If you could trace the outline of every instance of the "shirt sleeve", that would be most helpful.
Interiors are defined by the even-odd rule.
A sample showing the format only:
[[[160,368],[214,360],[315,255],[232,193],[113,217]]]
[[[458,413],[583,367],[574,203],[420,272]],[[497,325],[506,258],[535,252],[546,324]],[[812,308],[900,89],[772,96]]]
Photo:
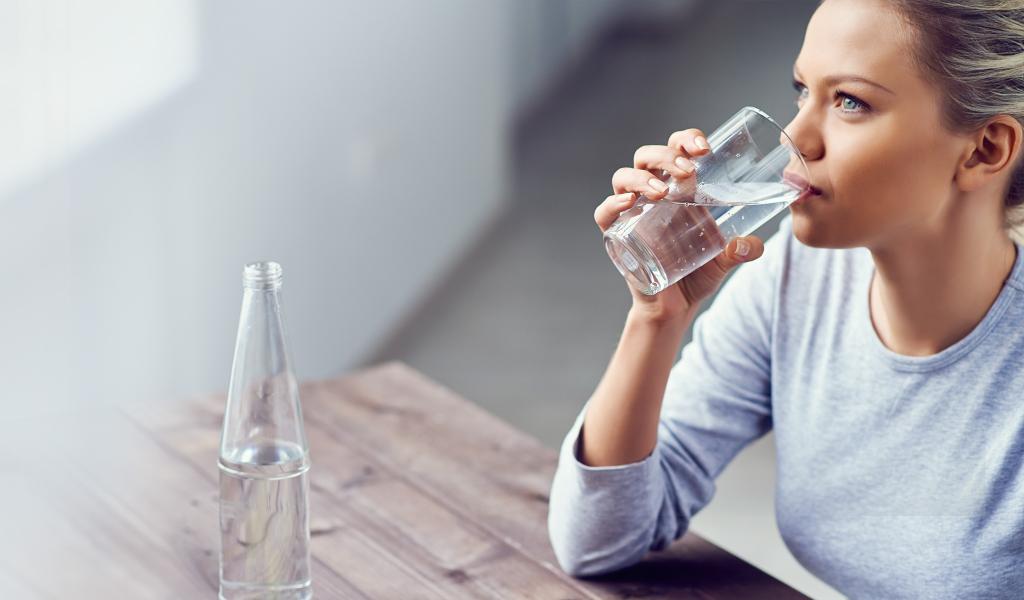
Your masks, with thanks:
[[[740,266],[724,284],[711,306],[694,321],[692,341],[684,346],[681,357],[670,372],[659,421],[657,444],[651,455],[637,463],[609,467],[589,467],[578,460],[578,445],[587,404],[583,407],[561,447],[550,495],[548,522],[550,540],[561,568],[573,576],[595,575],[623,568],[641,560],[649,550],[661,550],[686,532],[690,519],[714,497],[715,479],[738,452],[771,429],[771,335],[780,266],[790,245],[790,217],[785,217],[778,232],[766,242],[765,254],[758,260]]]

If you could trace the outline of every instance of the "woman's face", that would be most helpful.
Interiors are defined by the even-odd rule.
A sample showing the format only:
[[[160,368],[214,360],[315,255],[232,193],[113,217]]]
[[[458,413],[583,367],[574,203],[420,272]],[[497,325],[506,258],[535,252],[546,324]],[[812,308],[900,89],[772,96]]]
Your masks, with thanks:
[[[794,74],[798,113],[785,129],[805,157],[812,185],[822,190],[822,196],[813,196],[791,207],[794,236],[808,246],[838,248],[884,246],[890,241],[909,236],[939,219],[953,197],[956,166],[964,147],[961,139],[940,126],[940,98],[918,72],[911,59],[909,32],[884,0],[827,0],[818,8],[809,23]],[[851,80],[847,77],[860,77],[875,84]]]

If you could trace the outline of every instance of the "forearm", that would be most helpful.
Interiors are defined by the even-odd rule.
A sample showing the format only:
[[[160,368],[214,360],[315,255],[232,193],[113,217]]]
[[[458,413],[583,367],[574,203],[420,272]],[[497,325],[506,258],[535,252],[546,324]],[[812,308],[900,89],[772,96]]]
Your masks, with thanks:
[[[638,462],[650,455],[656,445],[659,416],[667,381],[683,336],[693,322],[693,310],[671,321],[660,321],[647,318],[634,309],[628,315],[621,338],[608,367],[588,405],[581,434],[580,461],[589,466],[612,466]]]

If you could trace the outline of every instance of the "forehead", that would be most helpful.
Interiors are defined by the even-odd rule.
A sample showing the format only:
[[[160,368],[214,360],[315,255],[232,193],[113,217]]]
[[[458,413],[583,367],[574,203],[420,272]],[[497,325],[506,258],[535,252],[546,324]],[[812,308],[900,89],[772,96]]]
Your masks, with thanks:
[[[824,76],[837,72],[857,74],[878,80],[885,85],[895,84],[907,78],[916,78],[917,74],[910,53],[911,32],[899,16],[889,8],[886,0],[826,0],[816,11],[808,24],[802,49],[796,63],[807,76]]]

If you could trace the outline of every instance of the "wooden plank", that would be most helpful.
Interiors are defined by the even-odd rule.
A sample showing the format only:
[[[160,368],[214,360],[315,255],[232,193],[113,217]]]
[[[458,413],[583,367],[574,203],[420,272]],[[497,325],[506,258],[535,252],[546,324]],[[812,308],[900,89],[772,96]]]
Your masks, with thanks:
[[[114,412],[71,423],[54,420],[48,424],[46,443],[34,443],[32,460],[14,465],[15,487],[22,496],[12,506],[5,497],[5,505],[19,516],[4,525],[5,545],[14,552],[5,552],[0,567],[34,588],[32,597],[131,598],[209,597],[211,573],[203,552],[209,548],[194,535],[216,527],[188,508],[199,480],[191,468],[168,458]],[[166,511],[173,498],[183,503],[179,522],[166,518]],[[89,440],[92,444],[68,443]]]
[[[219,430],[201,429],[181,430],[181,433],[202,441],[203,452],[200,457],[187,456],[145,425],[141,415],[168,417],[164,406],[152,411],[125,411],[125,418],[133,424],[134,428],[162,450],[167,460],[172,460],[185,466],[199,477],[189,486],[158,488],[158,493],[167,493],[172,498],[167,505],[167,519],[173,523],[185,523],[182,533],[202,538],[201,561],[209,572],[208,579],[210,588],[215,592],[219,586],[219,476],[217,465],[217,454],[219,447]],[[343,577],[314,555],[311,562],[311,574],[315,581],[315,591],[324,597],[335,598],[366,598]],[[179,491],[192,490],[192,497],[187,504],[195,511],[191,518],[181,515],[182,499],[171,492],[175,489]],[[311,522],[311,531],[318,532],[325,528],[322,522]],[[192,526],[187,523],[200,517],[202,522]],[[192,552],[193,561],[196,555]]]
[[[331,465],[346,460],[366,465],[375,477],[363,478],[356,487],[345,483],[327,490],[335,508],[346,515],[358,515],[359,528],[368,530],[367,542],[377,544],[406,565],[417,565],[426,578],[456,583],[458,589],[447,589],[445,596],[451,598],[472,597],[495,598],[559,598],[588,596],[576,582],[558,577],[463,514],[444,499],[417,486],[403,474],[380,462],[374,453],[361,452],[316,428],[310,428],[309,433],[315,461]]]
[[[459,513],[444,502],[409,483],[404,476],[374,458],[373,453],[361,453],[348,445],[348,438],[330,435],[323,430],[308,428],[313,466],[310,472],[312,554],[361,595],[371,598],[590,598],[578,582],[560,578]],[[198,412],[179,411],[175,420],[149,415],[143,426],[199,469],[216,461],[218,439],[208,412],[221,410],[208,405]],[[323,594],[314,572],[314,588],[319,597],[337,597]]]
[[[0,517],[5,543],[0,545],[0,589],[2,598],[157,599],[203,598],[215,596],[218,585],[219,526],[216,469],[202,469],[169,450],[119,411],[98,411],[86,419],[67,420],[53,419],[5,434],[0,447],[5,459],[1,470],[10,489],[5,492],[4,513]],[[315,561],[312,568],[325,597],[359,598],[358,592]],[[31,458],[16,453],[20,448],[32,448]]]
[[[347,439],[420,487],[436,496],[525,555],[534,558],[548,571],[564,577],[556,566],[546,530],[548,492],[558,456],[533,439],[402,364],[390,363],[346,377],[303,386],[307,426]],[[805,596],[690,532],[668,551],[651,557],[642,564],[609,577],[592,580],[586,589],[601,598],[633,597],[639,589],[649,595],[736,598],[801,598]]]
[[[314,581],[317,597],[410,598],[625,598],[629,597],[716,598],[803,598],[799,593],[691,533],[665,552],[654,554],[639,565],[607,577],[584,581],[569,578],[556,567],[546,533],[547,496],[556,463],[555,452],[402,364],[391,363],[338,379],[302,385],[304,414],[311,445],[311,527],[313,535]],[[132,410],[133,419],[168,452],[178,455],[211,482],[216,478],[216,453],[225,397],[218,395],[201,398],[184,411]]]

